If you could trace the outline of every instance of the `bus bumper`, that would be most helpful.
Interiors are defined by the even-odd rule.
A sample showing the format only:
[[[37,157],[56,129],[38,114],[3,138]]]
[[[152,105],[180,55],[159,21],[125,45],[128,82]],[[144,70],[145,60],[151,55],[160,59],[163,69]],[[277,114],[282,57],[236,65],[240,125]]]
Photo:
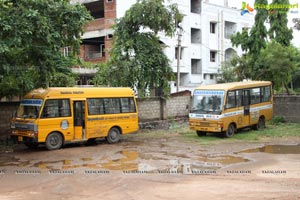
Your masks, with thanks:
[[[214,122],[202,121],[194,120],[190,120],[189,122],[189,126],[191,130],[207,132],[222,132],[223,130],[223,123],[221,122]]]
[[[15,130],[13,130],[11,136],[11,137],[15,143],[26,143],[30,144],[30,143],[34,144],[38,143],[38,140],[37,133],[33,132],[29,132],[23,133],[22,134]]]

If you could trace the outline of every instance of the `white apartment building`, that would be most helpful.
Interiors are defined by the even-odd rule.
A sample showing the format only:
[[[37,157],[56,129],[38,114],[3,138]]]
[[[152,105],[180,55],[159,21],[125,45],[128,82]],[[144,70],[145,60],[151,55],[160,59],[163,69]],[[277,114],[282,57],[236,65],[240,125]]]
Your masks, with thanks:
[[[218,71],[224,61],[229,61],[234,54],[240,55],[242,52],[240,48],[233,48],[230,40],[230,36],[240,31],[244,28],[250,29],[254,22],[254,14],[249,13],[241,16],[241,9],[229,7],[227,0],[221,1],[214,3],[207,0],[170,0],[170,2],[166,1],[166,3],[176,3],[180,11],[184,16],[181,26],[182,28],[180,61],[177,60],[178,40],[178,34],[171,38],[160,34],[161,41],[167,46],[164,51],[170,60],[173,71],[177,78],[177,67],[179,63],[180,79],[179,90],[192,90],[196,87],[203,84],[211,84],[216,83]],[[109,39],[114,34],[110,27],[113,23],[113,18],[118,18],[123,17],[125,13],[137,0],[71,0],[71,2],[79,2],[84,4],[96,16],[101,16],[91,23],[83,36],[83,45],[82,49],[83,53],[81,53],[83,58],[90,58],[86,61],[91,61],[100,62],[106,60],[102,58],[108,54],[103,54],[104,49],[108,50],[111,45]],[[83,54],[91,49],[91,46],[94,51],[99,51],[97,55],[101,56],[97,59]],[[177,87],[176,82],[171,82],[171,93],[176,92]],[[96,5],[102,8],[95,8]],[[99,15],[97,12],[104,13]],[[98,45],[93,47],[92,45]]]

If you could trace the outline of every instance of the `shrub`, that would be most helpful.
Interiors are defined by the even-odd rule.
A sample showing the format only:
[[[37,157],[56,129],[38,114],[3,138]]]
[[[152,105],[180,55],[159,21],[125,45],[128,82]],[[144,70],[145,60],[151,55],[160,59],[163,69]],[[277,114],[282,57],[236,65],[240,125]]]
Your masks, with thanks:
[[[274,116],[270,122],[272,124],[277,125],[281,123],[284,123],[285,121],[283,116],[281,115],[276,115],[278,116]]]

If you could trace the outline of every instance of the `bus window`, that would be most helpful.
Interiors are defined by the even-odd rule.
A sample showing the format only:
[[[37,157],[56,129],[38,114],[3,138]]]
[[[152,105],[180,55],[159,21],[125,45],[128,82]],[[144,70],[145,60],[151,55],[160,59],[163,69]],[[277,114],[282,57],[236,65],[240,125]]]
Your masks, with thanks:
[[[120,113],[120,102],[119,98],[105,98],[104,101],[104,113],[107,114],[116,114]]]
[[[201,114],[209,114],[207,113],[214,114],[218,114],[222,111],[223,107],[224,92],[222,91],[212,91],[200,90],[196,90],[194,93],[193,105],[192,110],[194,113]]]
[[[46,101],[45,104],[42,114],[41,118],[45,118],[62,117],[67,117],[71,116],[69,100],[65,99],[50,99]]]
[[[131,113],[135,112],[135,107],[133,98],[121,98],[121,112],[124,113]]]
[[[236,93],[236,97],[237,107],[239,107],[243,106],[243,90],[237,90]]]
[[[262,102],[265,102],[270,101],[271,95],[271,90],[269,86],[265,87],[262,87]]]
[[[91,115],[97,115],[104,114],[104,103],[102,98],[92,98],[94,99],[89,99],[87,100],[88,104],[88,114]]]
[[[226,108],[232,108],[236,107],[236,98],[235,91],[229,91],[227,95],[226,106]]]
[[[251,100],[251,104],[253,104],[260,103],[260,96],[261,98],[260,92],[260,88],[254,88],[250,89]]]

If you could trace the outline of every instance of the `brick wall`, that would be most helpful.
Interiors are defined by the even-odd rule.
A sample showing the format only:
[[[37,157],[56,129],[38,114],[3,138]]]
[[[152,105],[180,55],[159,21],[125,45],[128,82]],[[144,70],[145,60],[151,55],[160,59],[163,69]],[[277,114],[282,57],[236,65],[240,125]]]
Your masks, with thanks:
[[[12,115],[17,109],[19,105],[19,102],[8,102],[2,103],[1,101],[0,106],[0,140],[4,138],[4,139],[9,135],[10,131],[10,120]]]
[[[276,95],[278,96],[274,96],[274,116],[279,115],[283,116],[286,121],[291,122],[300,123],[300,95]]]
[[[152,98],[147,98],[137,99],[137,103],[139,115],[139,121],[144,122],[142,121],[157,120],[161,119],[161,111],[160,113],[161,105],[161,98],[159,97],[150,97]]]
[[[175,97],[172,97],[166,101],[166,106],[167,118],[171,118],[188,116],[190,110],[191,98],[190,96],[179,96]]]
[[[138,108],[139,112],[139,121],[141,122],[155,120],[164,120],[169,118],[184,117],[188,116],[190,107],[191,100],[191,96],[175,96],[165,99],[166,98],[157,97],[147,98],[137,99]]]

